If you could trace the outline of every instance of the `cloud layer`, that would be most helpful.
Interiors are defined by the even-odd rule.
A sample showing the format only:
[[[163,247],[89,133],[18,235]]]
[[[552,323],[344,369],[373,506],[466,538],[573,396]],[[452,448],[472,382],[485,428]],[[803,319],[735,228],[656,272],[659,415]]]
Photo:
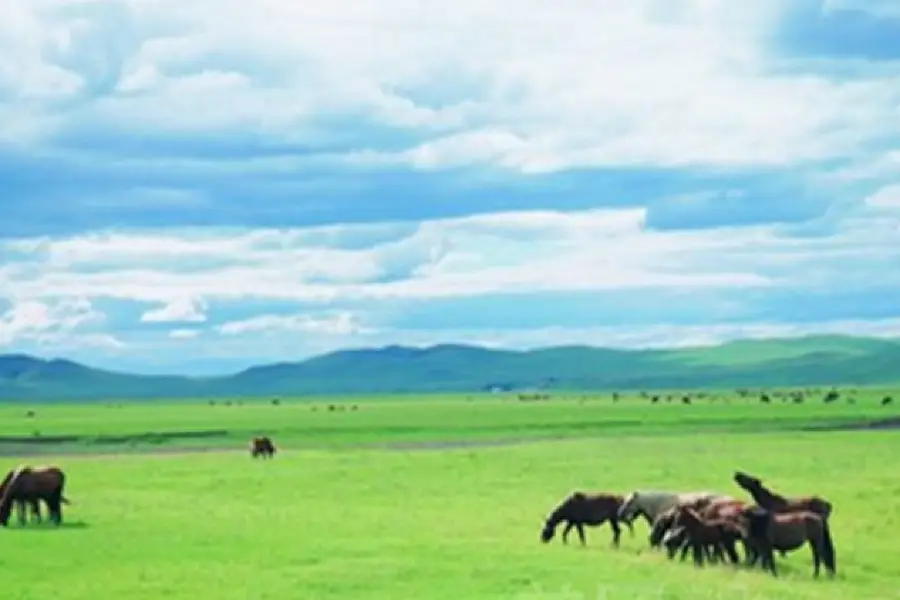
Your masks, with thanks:
[[[201,1],[186,3],[169,0],[60,2],[45,0],[0,6],[0,173],[7,187],[0,206],[0,349],[94,357],[110,365],[147,370],[215,370],[265,359],[294,358],[350,345],[463,341],[519,346],[562,343],[679,344],[782,332],[895,332],[900,312],[900,177],[900,55],[886,42],[900,36],[900,16],[885,3],[762,0],[737,7],[723,0],[609,0],[590,6],[582,2],[506,4],[492,1],[421,5],[399,0],[373,2]]]

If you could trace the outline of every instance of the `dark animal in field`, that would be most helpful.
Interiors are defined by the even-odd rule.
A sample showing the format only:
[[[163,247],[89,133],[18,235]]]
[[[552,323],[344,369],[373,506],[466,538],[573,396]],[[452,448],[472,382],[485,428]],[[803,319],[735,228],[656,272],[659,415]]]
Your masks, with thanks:
[[[708,519],[703,517],[695,510],[688,506],[679,506],[676,510],[676,515],[672,526],[677,530],[682,529],[687,545],[691,550],[695,564],[699,566],[703,564],[707,547],[712,549],[714,556],[724,560],[723,551],[734,564],[738,564],[739,558],[735,549],[736,542],[743,539],[746,535],[746,529],[740,525],[738,521],[730,519]]]
[[[557,527],[561,522],[567,522],[562,534],[563,543],[567,543],[567,536],[574,527],[578,534],[582,545],[587,544],[584,530],[585,526],[600,526],[609,521],[613,534],[613,544],[619,546],[621,531],[619,523],[623,523],[634,533],[632,520],[619,518],[618,513],[625,496],[607,493],[591,493],[580,491],[575,491],[568,496],[550,513],[545,522],[540,537],[542,542],[547,543],[553,538]]]
[[[691,404],[691,398],[688,396],[684,396],[682,399],[682,403],[685,404]]]
[[[66,477],[62,470],[54,466],[30,467],[22,465],[9,472],[0,484],[0,526],[7,527],[14,502],[19,506],[19,517],[20,523],[25,524],[24,504],[29,504],[40,521],[39,501],[43,501],[47,505],[50,519],[54,524],[59,525],[62,521],[62,504],[70,504],[63,494]]]
[[[894,400],[893,401],[893,397],[887,396],[882,399],[881,404],[882,406],[886,406],[892,404]]]
[[[251,457],[256,458],[261,456],[265,458],[271,458],[276,454],[276,449],[271,439],[266,436],[261,436],[255,437],[251,440]]]
[[[836,572],[836,561],[835,550],[827,519],[812,511],[774,512],[755,505],[745,510],[744,517],[747,524],[747,542],[754,547],[756,556],[762,561],[761,567],[778,576],[772,550],[779,550],[783,555],[808,544],[812,551],[815,577],[819,576],[822,563],[832,577]],[[757,559],[750,561],[750,566],[756,565]]]
[[[736,471],[733,477],[735,483],[751,495],[756,504],[767,510],[775,512],[808,511],[815,513],[826,519],[830,518],[833,508],[831,503],[825,499],[818,496],[811,496],[788,498],[774,492],[765,486],[760,479],[744,472]]]
[[[768,395],[764,394],[763,393],[760,397],[760,402],[766,404],[767,404],[771,403],[771,399]]]

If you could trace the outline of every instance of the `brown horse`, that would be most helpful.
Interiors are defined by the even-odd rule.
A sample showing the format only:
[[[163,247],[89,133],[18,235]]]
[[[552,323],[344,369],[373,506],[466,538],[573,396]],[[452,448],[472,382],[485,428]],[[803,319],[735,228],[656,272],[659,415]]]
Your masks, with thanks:
[[[0,485],[0,525],[7,527],[14,502],[20,506],[20,522],[24,523],[24,503],[29,503],[39,516],[39,508],[38,503],[41,499],[46,503],[50,514],[50,520],[58,526],[62,521],[62,504],[69,504],[63,493],[66,478],[62,470],[54,466],[38,467],[34,468],[22,465],[9,472]]]
[[[572,528],[576,529],[582,545],[586,544],[584,526],[600,526],[608,521],[613,531],[613,544],[618,547],[621,533],[620,521],[626,525],[633,535],[633,526],[630,520],[619,519],[618,512],[624,500],[624,496],[610,493],[590,493],[579,491],[575,491],[565,498],[551,513],[547,518],[541,533],[541,539],[545,544],[553,538],[556,528],[563,520],[567,523],[562,534],[563,543],[567,543],[567,537]]]
[[[270,438],[266,436],[261,436],[255,437],[251,440],[251,456],[255,458],[262,456],[265,458],[272,458],[276,452],[275,446]]]
[[[773,575],[777,576],[772,550],[780,550],[783,554],[797,549],[808,543],[812,551],[815,577],[820,576],[820,567],[822,563],[832,577],[836,572],[836,561],[835,550],[827,519],[812,511],[774,512],[757,506],[745,509],[744,516],[747,522],[748,540],[755,548],[757,556],[762,560],[762,568],[770,571]],[[752,560],[751,566],[758,561]]]
[[[807,511],[817,514],[827,520],[832,512],[832,504],[823,498],[816,496],[789,498],[780,495],[765,487],[760,479],[740,471],[736,471],[733,478],[735,483],[750,494],[757,505],[769,511],[778,512]]]
[[[737,564],[740,560],[735,550],[735,543],[746,536],[746,530],[735,520],[718,518],[714,519],[704,518],[699,512],[688,506],[681,506],[676,509],[676,514],[673,526],[676,530],[683,529],[687,546],[692,550],[694,563],[699,566],[703,564],[705,550],[710,547],[717,558],[724,559],[722,552],[726,553],[733,564]]]

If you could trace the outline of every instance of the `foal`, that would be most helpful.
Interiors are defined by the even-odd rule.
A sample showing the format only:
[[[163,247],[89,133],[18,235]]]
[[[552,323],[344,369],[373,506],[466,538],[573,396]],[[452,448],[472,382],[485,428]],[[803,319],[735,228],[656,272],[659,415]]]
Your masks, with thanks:
[[[737,564],[739,560],[735,548],[735,542],[745,537],[746,532],[736,521],[725,519],[705,519],[695,510],[688,506],[682,506],[677,509],[677,514],[673,524],[674,528],[683,528],[686,539],[687,545],[692,551],[695,564],[699,566],[703,564],[704,552],[705,548],[712,547],[714,555],[721,557],[723,549],[733,564]]]
[[[621,533],[620,521],[626,525],[633,535],[633,526],[630,520],[619,518],[618,512],[624,500],[624,496],[607,493],[591,493],[576,491],[567,496],[552,512],[546,520],[541,535],[541,539],[545,544],[553,538],[557,526],[562,522],[567,522],[562,534],[563,543],[567,543],[567,537],[573,526],[577,531],[582,545],[586,545],[584,526],[600,526],[608,521],[613,531],[613,544],[618,547]]]

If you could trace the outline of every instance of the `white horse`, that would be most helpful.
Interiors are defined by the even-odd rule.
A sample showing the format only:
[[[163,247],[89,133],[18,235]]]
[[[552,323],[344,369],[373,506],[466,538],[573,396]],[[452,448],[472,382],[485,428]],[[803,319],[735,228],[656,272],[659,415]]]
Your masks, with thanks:
[[[732,500],[730,496],[710,491],[675,492],[652,490],[636,490],[627,495],[618,512],[618,519],[631,521],[642,515],[651,527],[662,513],[676,506],[689,503],[697,508],[702,508],[713,501],[724,500]]]

